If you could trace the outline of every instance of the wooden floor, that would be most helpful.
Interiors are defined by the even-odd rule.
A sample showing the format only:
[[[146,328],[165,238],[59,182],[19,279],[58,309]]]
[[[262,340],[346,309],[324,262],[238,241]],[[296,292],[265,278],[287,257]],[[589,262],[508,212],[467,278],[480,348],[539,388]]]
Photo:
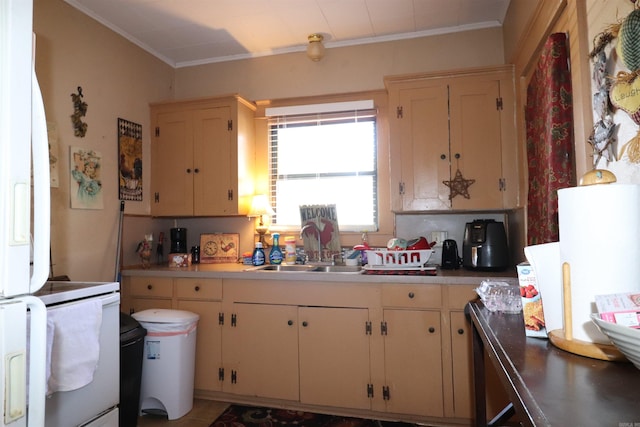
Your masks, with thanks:
[[[189,427],[209,427],[211,423],[230,405],[227,403],[209,400],[198,399],[194,399],[193,409],[180,419],[169,421],[166,416],[152,415],[149,414],[138,417],[138,427],[170,426]]]

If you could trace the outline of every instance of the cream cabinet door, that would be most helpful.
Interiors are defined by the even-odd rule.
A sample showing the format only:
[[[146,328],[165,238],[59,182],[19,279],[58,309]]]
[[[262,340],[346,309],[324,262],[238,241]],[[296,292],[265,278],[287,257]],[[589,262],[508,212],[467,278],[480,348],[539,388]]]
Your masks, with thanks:
[[[222,342],[221,335],[221,326],[219,325],[218,316],[221,311],[221,303],[216,301],[182,300],[178,298],[177,305],[177,309],[181,310],[185,310],[199,315],[196,334],[195,374],[194,387],[200,390],[219,391],[223,388],[218,376],[219,369],[222,365],[221,356],[222,358],[221,346]]]
[[[450,178],[449,143],[448,90],[446,83],[434,86],[399,90],[399,102],[403,112],[397,112],[394,121],[398,122],[399,140],[391,143],[401,142],[401,177],[402,209],[408,211],[434,209],[449,209],[450,205],[448,188],[442,182]]]
[[[471,344],[471,329],[469,323],[465,317],[464,312],[450,312],[451,336],[452,355],[453,393],[454,412],[456,417],[472,419],[473,411],[473,394]]]
[[[499,107],[500,91],[500,80],[474,79],[462,79],[450,83],[450,124],[451,178],[453,180],[458,169],[465,180],[476,180],[467,189],[469,198],[458,195],[451,200],[452,208],[465,210],[478,209],[503,209],[503,189],[501,183],[502,171],[501,126],[501,111]]]
[[[441,341],[442,334],[439,311],[405,310],[385,309],[383,314],[386,327],[384,338],[386,392],[387,412],[439,417],[444,415]]]
[[[317,307],[300,307],[298,320],[300,345],[300,401],[306,404],[363,409],[370,409],[371,401],[367,393],[371,377],[370,372],[369,345],[370,337],[367,333],[368,309]]]
[[[224,376],[223,391],[231,393],[250,396],[299,401],[298,383],[298,347],[297,306],[235,303],[231,314],[225,313],[225,326],[223,330],[223,356]]]
[[[229,125],[231,118],[230,107],[217,107],[193,111],[194,142],[193,147],[194,158],[193,169],[193,183],[194,199],[193,212],[195,216],[212,215],[232,215],[238,213],[238,207],[236,190],[238,177],[237,164],[237,151],[236,146],[232,141]]]
[[[177,111],[175,112],[163,112],[156,114],[153,132],[151,149],[152,161],[150,162],[152,170],[151,189],[151,212],[153,216],[176,215],[193,215],[193,200],[194,196],[193,177],[193,162],[194,158],[193,145],[193,129],[190,111]],[[154,116],[152,109],[152,121]]]

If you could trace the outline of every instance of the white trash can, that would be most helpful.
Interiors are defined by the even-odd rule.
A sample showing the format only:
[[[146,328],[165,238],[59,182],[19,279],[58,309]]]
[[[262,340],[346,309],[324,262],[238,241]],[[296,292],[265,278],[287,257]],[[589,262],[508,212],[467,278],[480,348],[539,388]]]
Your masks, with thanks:
[[[179,419],[189,412],[193,404],[196,334],[198,315],[187,311],[164,309],[151,309],[132,314],[133,318],[139,322],[147,331],[144,342],[141,389],[140,394],[140,413],[166,413],[169,420]]]

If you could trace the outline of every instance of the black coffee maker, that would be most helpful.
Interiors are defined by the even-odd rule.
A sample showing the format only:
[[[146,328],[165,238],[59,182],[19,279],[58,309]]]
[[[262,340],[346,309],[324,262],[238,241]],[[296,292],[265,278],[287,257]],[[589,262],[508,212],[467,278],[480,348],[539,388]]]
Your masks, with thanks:
[[[170,228],[171,248],[170,253],[175,254],[187,253],[187,228]]]
[[[442,248],[442,252],[441,269],[458,269],[461,264],[461,260],[458,254],[458,250],[456,241],[452,239],[447,239],[443,241]]]

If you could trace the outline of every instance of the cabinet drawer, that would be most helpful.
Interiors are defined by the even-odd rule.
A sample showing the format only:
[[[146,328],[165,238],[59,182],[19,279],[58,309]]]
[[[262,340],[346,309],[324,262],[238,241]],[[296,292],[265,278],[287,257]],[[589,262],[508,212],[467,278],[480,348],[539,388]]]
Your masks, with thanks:
[[[178,298],[183,299],[222,300],[222,279],[196,279],[178,278],[176,281],[176,294]]]
[[[133,296],[156,297],[161,297],[172,298],[172,278],[144,277],[131,277],[131,288],[130,292]]]
[[[442,304],[442,291],[440,285],[389,285],[382,288],[382,302],[384,307],[428,308],[440,308]]]
[[[470,285],[449,285],[448,288],[448,299],[449,305],[448,305],[451,309],[458,310],[464,309],[465,305],[470,301],[476,298],[477,296],[475,289],[478,286]]]

